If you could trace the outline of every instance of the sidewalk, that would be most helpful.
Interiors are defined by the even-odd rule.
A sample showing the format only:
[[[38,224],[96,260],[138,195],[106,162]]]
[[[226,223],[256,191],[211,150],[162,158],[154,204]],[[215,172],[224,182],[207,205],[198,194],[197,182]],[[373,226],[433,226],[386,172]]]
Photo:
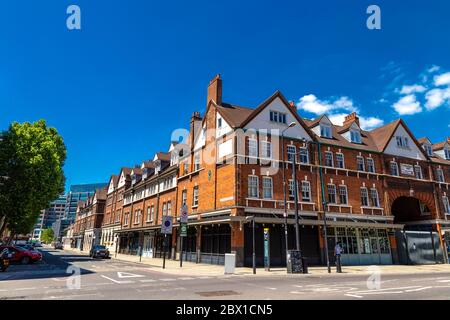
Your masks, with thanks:
[[[145,265],[151,267],[152,270],[170,274],[190,276],[217,276],[224,275],[224,266],[220,265],[200,264],[183,261],[183,267],[180,267],[180,262],[166,259],[165,269],[162,269],[163,258],[148,258],[142,257],[141,263],[138,256],[133,256],[118,254],[116,259],[112,254],[112,260],[128,261]],[[450,264],[438,264],[436,265],[420,265],[416,266],[406,265],[363,266],[342,266],[343,275],[353,275],[373,273],[375,266],[383,274],[440,273],[448,273],[450,278]],[[286,268],[273,268],[269,271],[265,271],[264,268],[257,268],[256,273],[257,276],[299,276],[295,274],[291,275],[286,273]],[[328,274],[326,267],[308,267],[308,276],[323,276],[336,275],[336,268],[332,265],[332,273]],[[253,273],[252,268],[244,267],[236,267],[234,275],[249,275]]]

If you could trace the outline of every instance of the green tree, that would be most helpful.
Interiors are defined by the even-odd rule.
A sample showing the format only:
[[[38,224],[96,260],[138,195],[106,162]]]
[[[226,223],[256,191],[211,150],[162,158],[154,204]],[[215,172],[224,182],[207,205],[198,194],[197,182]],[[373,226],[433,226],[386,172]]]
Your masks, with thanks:
[[[34,123],[19,123],[15,122],[10,125],[9,129],[1,134],[0,145],[0,236],[6,226],[11,231],[11,235],[30,232],[34,225],[41,210],[45,208],[64,191],[65,178],[63,168],[66,157],[66,149],[62,138],[55,128],[47,127],[45,120],[40,120]]]
[[[50,228],[42,230],[41,237],[41,241],[48,244],[49,243],[51,243],[54,239],[54,233],[53,229]]]

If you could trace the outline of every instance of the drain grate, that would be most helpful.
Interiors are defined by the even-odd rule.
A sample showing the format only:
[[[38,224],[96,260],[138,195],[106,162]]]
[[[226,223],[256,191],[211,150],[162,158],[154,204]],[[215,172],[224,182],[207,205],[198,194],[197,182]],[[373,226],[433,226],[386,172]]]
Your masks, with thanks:
[[[197,294],[204,297],[212,297],[223,296],[234,295],[238,295],[239,293],[235,291],[230,290],[227,290],[223,291],[212,291],[200,292],[196,292],[196,294]]]

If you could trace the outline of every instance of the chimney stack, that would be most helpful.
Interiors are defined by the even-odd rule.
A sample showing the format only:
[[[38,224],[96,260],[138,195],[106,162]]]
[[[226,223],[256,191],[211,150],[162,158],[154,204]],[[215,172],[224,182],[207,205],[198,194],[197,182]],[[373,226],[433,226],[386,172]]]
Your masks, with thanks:
[[[214,100],[217,105],[221,105],[222,103],[222,80],[220,74],[217,74],[210,82],[208,87],[207,94],[207,106],[211,100]]]
[[[360,126],[359,119],[359,118],[356,113],[357,112],[354,112],[346,116],[343,125],[345,126],[353,122],[356,122],[357,125]]]

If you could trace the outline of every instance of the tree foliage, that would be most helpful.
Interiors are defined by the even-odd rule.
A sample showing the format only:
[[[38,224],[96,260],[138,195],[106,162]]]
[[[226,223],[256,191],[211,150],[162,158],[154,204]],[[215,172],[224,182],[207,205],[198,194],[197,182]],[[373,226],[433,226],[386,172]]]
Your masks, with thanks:
[[[48,244],[49,243],[51,243],[54,239],[54,233],[53,229],[49,228],[42,230],[41,237],[41,241]]]
[[[41,210],[47,208],[51,202],[59,196],[64,190],[65,179],[63,170],[63,166],[66,158],[66,149],[62,138],[55,128],[47,127],[45,120],[40,120],[34,123],[19,123],[15,122],[10,125],[9,129],[1,134],[0,147],[0,218],[3,217],[8,229],[15,234],[30,232],[37,219]]]

